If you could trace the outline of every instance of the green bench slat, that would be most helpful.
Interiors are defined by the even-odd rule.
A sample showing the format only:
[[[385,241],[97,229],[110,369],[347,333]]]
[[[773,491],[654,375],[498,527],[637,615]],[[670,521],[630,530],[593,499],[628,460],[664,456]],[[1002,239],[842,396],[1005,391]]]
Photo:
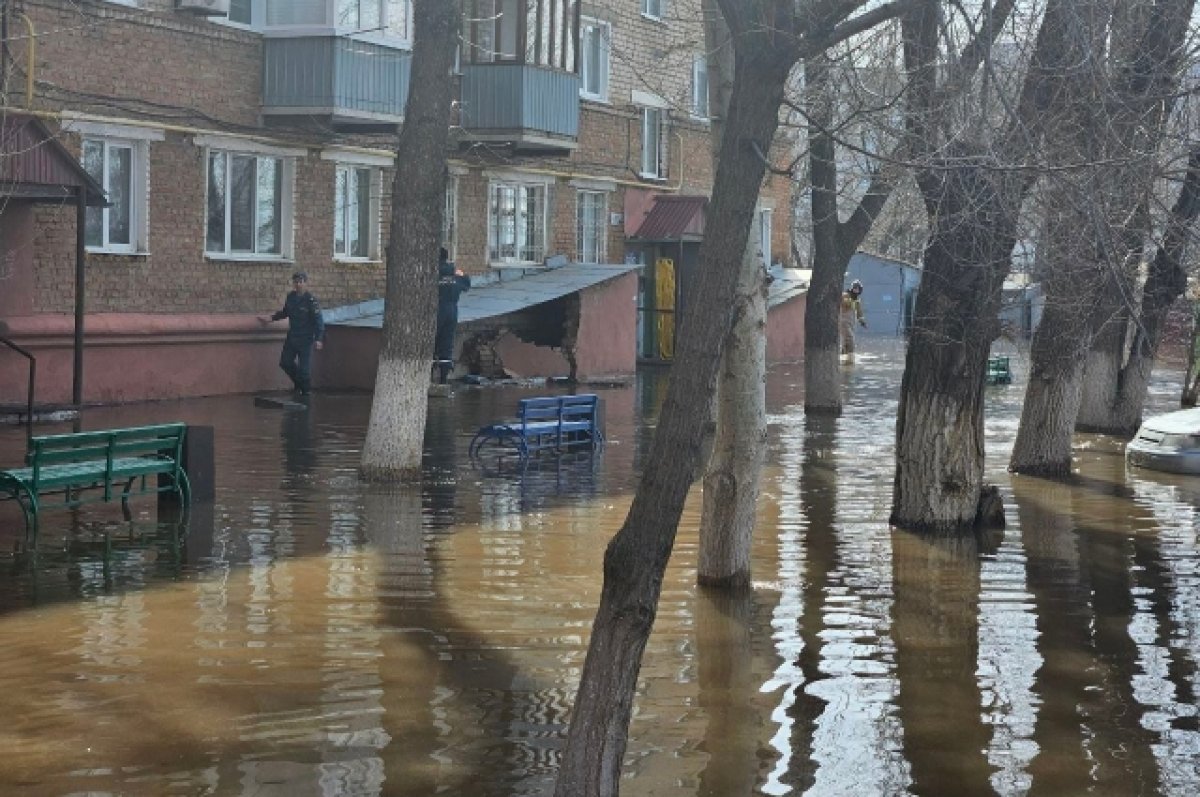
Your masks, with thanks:
[[[115,497],[113,489],[138,478],[159,474],[172,476],[172,485],[164,487],[144,483],[132,493],[139,494],[176,490],[187,501],[187,479],[180,461],[186,426],[182,424],[160,424],[149,426],[34,437],[29,441],[25,467],[0,471],[0,491],[25,503],[22,495],[67,492],[70,504],[111,500]],[[100,495],[70,500],[72,487],[83,490],[104,488]],[[27,519],[32,515],[35,529],[38,503],[30,498]],[[122,489],[119,493],[124,501],[127,497]]]

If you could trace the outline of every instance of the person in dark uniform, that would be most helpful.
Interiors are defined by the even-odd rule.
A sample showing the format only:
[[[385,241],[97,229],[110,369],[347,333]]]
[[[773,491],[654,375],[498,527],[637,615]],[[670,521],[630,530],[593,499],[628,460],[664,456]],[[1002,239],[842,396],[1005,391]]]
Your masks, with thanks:
[[[439,253],[438,276],[438,302],[434,358],[439,371],[439,382],[445,385],[449,371],[453,366],[454,340],[458,316],[458,303],[461,293],[469,290],[471,283],[470,278],[448,260],[448,251],[443,246]]]
[[[289,326],[282,350],[279,365],[293,382],[295,389],[303,395],[309,395],[311,388],[311,353],[314,346],[319,350],[323,348],[325,327],[318,299],[308,291],[306,274],[302,271],[292,274],[293,289],[287,296],[283,308],[269,317],[259,317],[260,323],[264,325],[287,317]]]

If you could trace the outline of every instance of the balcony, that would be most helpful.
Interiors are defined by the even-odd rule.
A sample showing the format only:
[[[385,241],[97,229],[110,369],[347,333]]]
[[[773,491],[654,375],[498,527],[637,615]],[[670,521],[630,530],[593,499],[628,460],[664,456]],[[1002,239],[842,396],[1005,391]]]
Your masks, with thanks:
[[[263,77],[263,114],[268,119],[285,120],[290,117],[318,117],[326,119],[335,129],[346,131],[394,129],[402,119],[408,92],[411,70],[411,51],[335,35],[265,38]]]
[[[561,153],[575,149],[578,145],[580,79],[577,74],[553,68],[516,63],[463,64],[461,84],[461,123],[464,133],[461,143],[487,142],[512,144],[516,150]]]

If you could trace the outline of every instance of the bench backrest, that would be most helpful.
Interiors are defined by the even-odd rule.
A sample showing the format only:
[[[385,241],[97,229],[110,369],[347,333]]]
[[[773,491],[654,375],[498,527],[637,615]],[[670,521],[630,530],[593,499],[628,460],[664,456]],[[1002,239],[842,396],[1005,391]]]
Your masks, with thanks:
[[[108,461],[123,457],[165,455],[180,463],[186,425],[180,423],[34,437],[29,441],[25,463],[34,469],[34,479],[42,466],[83,462]]]
[[[595,422],[599,397],[595,394],[582,394],[578,395],[521,399],[518,404],[518,419],[523,423],[552,421],[557,423],[587,420]]]

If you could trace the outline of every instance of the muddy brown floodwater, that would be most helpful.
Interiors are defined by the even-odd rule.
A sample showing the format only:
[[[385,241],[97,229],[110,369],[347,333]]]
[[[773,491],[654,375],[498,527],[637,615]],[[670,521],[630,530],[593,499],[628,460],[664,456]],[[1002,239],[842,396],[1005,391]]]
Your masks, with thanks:
[[[216,427],[217,497],[180,520],[143,497],[129,522],[107,504],[46,513],[36,557],[17,550],[23,535],[11,503],[0,507],[0,630],[0,795],[398,795],[544,795],[550,792],[598,598],[603,548],[624,519],[665,391],[663,375],[648,371],[628,388],[603,390],[609,444],[601,454],[538,459],[524,474],[474,468],[466,452],[474,428],[510,414],[517,398],[546,389],[459,389],[454,398],[431,400],[424,484],[410,489],[360,485],[355,472],[370,405],[366,395],[315,395],[307,413],[261,409],[242,396],[87,410],[85,429],[177,420]],[[1200,790],[1197,662],[1200,658],[1200,480],[1125,471],[1120,440],[1078,437],[1078,475],[1068,483],[1009,476],[1004,470],[1018,421],[1025,358],[1016,356],[1016,384],[988,389],[988,467],[1008,506],[1008,530],[985,540],[933,541],[888,528],[894,424],[903,353],[870,342],[854,368],[846,370],[848,406],[840,420],[804,419],[801,366],[773,369],[768,380],[770,439],[754,554],[755,590],[738,598],[701,591],[694,585],[699,494],[688,502],[641,673],[624,772],[624,795],[1195,794]],[[1172,408],[1180,375],[1166,370],[1154,382],[1150,413]],[[23,451],[22,429],[0,427],[0,463],[16,465]]]

